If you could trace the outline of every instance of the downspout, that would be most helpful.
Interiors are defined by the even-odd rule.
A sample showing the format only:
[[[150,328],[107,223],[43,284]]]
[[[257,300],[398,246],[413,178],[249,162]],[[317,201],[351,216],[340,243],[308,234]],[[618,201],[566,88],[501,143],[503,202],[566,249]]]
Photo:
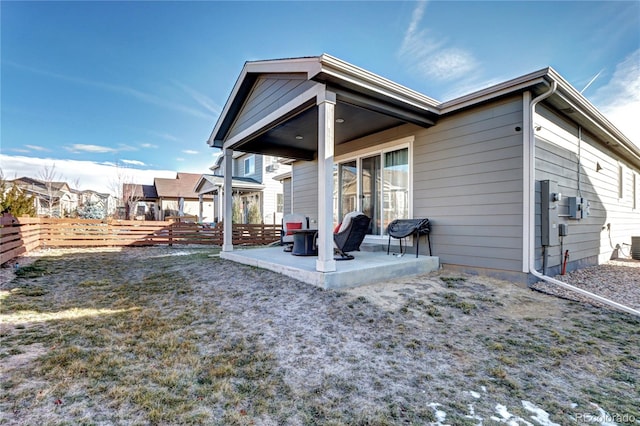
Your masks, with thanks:
[[[535,160],[535,147],[534,122],[535,106],[540,102],[555,93],[557,87],[557,83],[554,79],[549,90],[530,101],[528,108],[524,115],[525,122],[523,126],[526,130],[523,135],[525,148],[528,149],[528,163],[524,166],[529,168],[528,191],[528,208],[526,212],[528,219],[528,230],[529,253],[528,272],[539,279],[566,289],[583,295],[607,305],[620,310],[640,317],[640,311],[613,301],[538,272],[535,267]]]

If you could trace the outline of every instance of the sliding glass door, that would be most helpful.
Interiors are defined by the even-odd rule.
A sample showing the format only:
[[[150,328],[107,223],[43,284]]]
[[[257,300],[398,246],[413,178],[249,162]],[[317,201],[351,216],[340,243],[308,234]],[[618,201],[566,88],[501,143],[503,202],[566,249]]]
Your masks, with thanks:
[[[388,224],[395,219],[409,218],[410,212],[410,186],[409,147],[405,147],[389,149],[367,154],[338,163],[334,170],[334,200],[338,202],[334,209],[335,224],[341,221],[344,215],[352,211],[359,210],[372,219],[369,234],[376,235],[383,235]]]
[[[359,177],[360,181],[360,185],[361,211],[366,215],[371,218],[371,224],[368,234],[380,235],[380,187],[381,174],[380,165],[380,155],[377,155],[361,159],[361,165]]]

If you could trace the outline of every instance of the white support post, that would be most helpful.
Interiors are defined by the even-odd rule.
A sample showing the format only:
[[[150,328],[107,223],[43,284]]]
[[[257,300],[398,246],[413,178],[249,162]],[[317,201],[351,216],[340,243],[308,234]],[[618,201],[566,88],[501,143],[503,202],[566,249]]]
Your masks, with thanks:
[[[232,236],[232,222],[233,218],[232,201],[232,164],[233,150],[229,149],[224,149],[224,206],[223,227],[223,242],[222,251],[233,251]]]
[[[318,258],[316,262],[316,270],[320,272],[329,272],[336,271],[336,263],[334,255],[333,230],[332,226],[333,218],[333,177],[334,147],[335,143],[334,132],[335,108],[336,98],[334,93],[325,91],[323,97],[321,93],[317,99],[318,109],[318,228]]]
[[[224,203],[223,196],[223,186],[217,186],[217,218],[219,222],[223,219],[224,211],[223,207]]]
[[[199,197],[199,207],[198,222],[201,223],[203,222],[203,194],[199,194],[198,199]]]

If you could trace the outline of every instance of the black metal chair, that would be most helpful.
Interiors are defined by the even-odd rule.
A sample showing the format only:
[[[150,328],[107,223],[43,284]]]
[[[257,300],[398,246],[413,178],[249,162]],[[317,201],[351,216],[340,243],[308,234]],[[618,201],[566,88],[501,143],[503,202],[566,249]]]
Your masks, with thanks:
[[[335,252],[341,257],[335,257],[335,260],[351,260],[355,257],[346,253],[354,251],[359,251],[362,242],[368,231],[371,219],[364,214],[360,214],[352,218],[347,227],[340,232],[334,234]]]
[[[426,235],[429,251],[429,255],[431,256],[430,234],[431,226],[429,219],[397,219],[390,223],[387,228],[387,233],[389,237],[388,242],[387,255],[390,251],[390,242],[392,237],[400,240],[400,255],[403,255],[402,243],[402,239],[413,235],[417,237],[416,257],[418,257],[419,251],[420,235]]]

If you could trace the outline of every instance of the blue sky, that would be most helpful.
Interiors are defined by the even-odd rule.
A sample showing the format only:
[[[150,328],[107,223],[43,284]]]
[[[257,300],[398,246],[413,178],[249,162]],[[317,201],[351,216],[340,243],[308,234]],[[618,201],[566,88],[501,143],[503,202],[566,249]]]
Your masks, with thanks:
[[[45,165],[54,165],[60,177],[84,189],[106,190],[116,163],[132,179],[152,183],[152,176],[169,175],[171,171],[206,173],[218,153],[205,143],[245,61],[330,54],[441,101],[447,100],[551,65],[591,101],[639,146],[640,134],[635,116],[640,116],[640,1],[568,2],[463,2],[459,1],[417,2],[271,2],[0,2],[1,29],[1,168],[7,178],[23,175],[37,176]]]

